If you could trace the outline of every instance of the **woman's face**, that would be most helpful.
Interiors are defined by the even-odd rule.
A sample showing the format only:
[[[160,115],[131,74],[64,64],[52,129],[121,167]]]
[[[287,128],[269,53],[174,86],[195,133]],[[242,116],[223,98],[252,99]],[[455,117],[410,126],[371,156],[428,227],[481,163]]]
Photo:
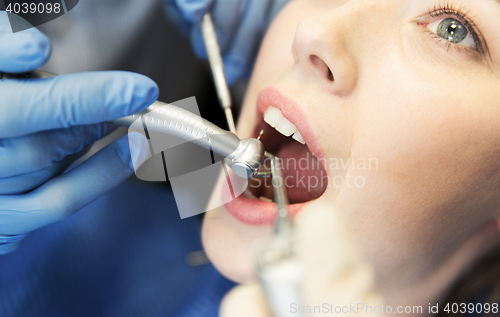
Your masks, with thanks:
[[[368,259],[374,266],[378,285],[382,288],[401,283],[412,285],[435,276],[474,233],[497,214],[500,141],[500,2],[496,0],[350,0],[295,0],[285,7],[269,29],[260,51],[246,97],[238,128],[239,137],[255,137],[264,129],[263,142],[267,150],[285,159],[292,213],[296,213],[316,200],[322,201],[343,212],[349,220]],[[203,242],[210,259],[223,274],[239,282],[252,278],[253,270],[252,248],[256,241],[269,233],[275,211],[273,203],[240,196],[223,207],[207,212],[203,228]],[[278,132],[263,120],[264,113],[267,121],[286,134],[300,132],[306,146]],[[257,196],[272,197],[265,184],[258,189],[253,181],[251,192]],[[220,181],[211,202],[218,203],[223,195]],[[280,121],[281,115],[289,121]]]

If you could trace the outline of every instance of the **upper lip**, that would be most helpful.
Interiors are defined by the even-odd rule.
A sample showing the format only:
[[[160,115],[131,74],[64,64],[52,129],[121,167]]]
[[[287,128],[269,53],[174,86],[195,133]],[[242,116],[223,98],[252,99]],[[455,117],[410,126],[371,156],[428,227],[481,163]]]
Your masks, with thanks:
[[[304,139],[311,153],[318,158],[324,157],[323,156],[319,142],[308,115],[295,101],[287,97],[276,88],[271,86],[263,89],[260,92],[257,99],[257,104],[258,116],[262,117],[266,110],[271,106],[280,110],[285,118],[294,124]]]

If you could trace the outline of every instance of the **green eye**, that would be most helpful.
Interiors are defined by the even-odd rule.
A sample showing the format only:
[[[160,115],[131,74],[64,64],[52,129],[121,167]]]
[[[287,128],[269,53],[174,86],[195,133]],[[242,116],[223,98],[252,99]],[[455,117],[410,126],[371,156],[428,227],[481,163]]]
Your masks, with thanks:
[[[444,39],[449,41],[453,43],[459,43],[466,39],[469,34],[468,29],[460,22],[455,19],[451,18],[447,18],[442,21],[438,26],[437,35]]]

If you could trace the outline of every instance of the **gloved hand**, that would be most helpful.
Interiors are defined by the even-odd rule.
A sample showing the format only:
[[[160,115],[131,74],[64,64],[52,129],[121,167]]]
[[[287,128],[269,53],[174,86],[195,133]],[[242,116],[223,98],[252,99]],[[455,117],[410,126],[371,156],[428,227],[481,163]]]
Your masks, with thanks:
[[[169,15],[177,24],[189,29],[193,48],[198,57],[206,59],[207,57],[200,27],[199,22],[205,13],[210,11],[215,25],[224,61],[226,76],[230,86],[237,80],[250,75],[259,46],[267,28],[272,20],[278,12],[289,0],[164,0]],[[182,15],[184,22],[179,20]]]
[[[62,75],[48,79],[5,79],[0,81],[0,254],[10,252],[28,232],[66,218],[111,189],[131,175],[134,171],[132,160],[139,163],[147,153],[147,140],[139,134],[131,134],[110,144],[78,167],[62,174],[75,159],[75,154],[107,133],[106,125],[101,122],[132,114],[142,110],[157,98],[158,88],[153,81],[141,75],[124,72],[91,72],[82,74]],[[0,12],[0,72],[21,73],[33,70],[44,64],[50,56],[51,46],[47,37],[34,28],[12,34],[7,12]],[[13,23],[28,23],[19,17],[12,15]],[[131,158],[129,143],[133,147],[137,147],[133,152],[137,156]]]

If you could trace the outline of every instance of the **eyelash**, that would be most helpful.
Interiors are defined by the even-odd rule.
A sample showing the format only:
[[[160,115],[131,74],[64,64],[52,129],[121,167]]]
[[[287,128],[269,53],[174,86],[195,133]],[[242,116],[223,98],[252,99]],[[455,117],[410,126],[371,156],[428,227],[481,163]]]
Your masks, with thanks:
[[[447,41],[439,36],[433,32],[431,32],[432,34],[437,40],[445,42],[448,51],[450,47],[454,47],[460,51],[466,51],[470,53],[472,49],[474,53],[479,53],[483,57],[486,51],[485,46],[480,35],[480,31],[476,25],[467,15],[466,10],[462,9],[457,9],[453,7],[453,5],[448,2],[444,5],[437,5],[432,9],[429,10],[429,16],[433,18],[439,17],[445,15],[452,15],[456,17],[465,26],[472,36],[476,45],[476,49],[469,48],[459,44],[460,43],[454,43]]]

